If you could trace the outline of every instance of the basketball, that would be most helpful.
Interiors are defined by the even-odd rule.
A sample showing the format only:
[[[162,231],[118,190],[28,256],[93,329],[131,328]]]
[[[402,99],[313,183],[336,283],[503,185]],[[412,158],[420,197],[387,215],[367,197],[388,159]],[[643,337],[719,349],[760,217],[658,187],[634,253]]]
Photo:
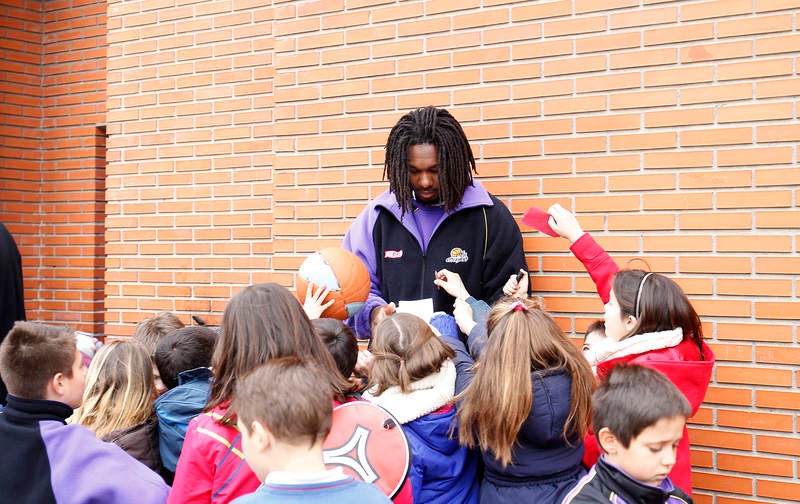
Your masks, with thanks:
[[[334,300],[333,304],[322,313],[321,317],[343,320],[355,314],[364,304],[370,291],[370,280],[369,273],[365,265],[355,254],[340,248],[323,248],[305,259],[299,269],[296,280],[297,294],[300,304],[304,303],[307,290],[308,282],[320,287],[327,287],[330,291],[324,302]]]

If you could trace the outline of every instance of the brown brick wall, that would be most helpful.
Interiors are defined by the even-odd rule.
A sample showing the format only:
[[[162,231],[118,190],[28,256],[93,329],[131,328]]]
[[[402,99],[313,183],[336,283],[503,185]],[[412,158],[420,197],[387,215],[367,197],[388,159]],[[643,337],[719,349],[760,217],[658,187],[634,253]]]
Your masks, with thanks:
[[[104,221],[104,192],[105,136],[97,126],[105,120],[105,3],[94,0],[69,2],[42,2],[4,1],[0,7],[0,28],[3,34],[0,46],[4,56],[0,66],[3,106],[0,115],[2,150],[0,157],[0,216],[14,235],[23,256],[27,317],[32,320],[63,324],[98,334],[103,333]]]
[[[519,216],[530,206],[559,202],[577,212],[581,221],[621,263],[643,256],[655,270],[671,275],[686,289],[699,311],[719,362],[705,404],[691,424],[696,497],[698,503],[788,502],[800,500],[798,422],[799,221],[800,171],[798,167],[798,0],[640,1],[377,0],[160,2],[110,0],[108,5],[107,116],[105,331],[113,336],[129,335],[137,321],[157,310],[176,310],[187,323],[192,313],[216,322],[230,294],[251,282],[273,280],[292,286],[292,273],[309,251],[337,243],[366,201],[382,191],[383,145],[390,126],[409,108],[430,104],[448,107],[465,126],[478,161],[481,180]],[[100,307],[86,279],[94,284],[103,241],[96,226],[102,223],[102,159],[97,159],[98,138],[90,128],[102,107],[102,58],[95,56],[103,38],[94,31],[102,16],[95,4],[49,2],[39,18],[19,7],[5,7],[3,49],[8,55],[3,72],[2,218],[21,236],[34,292],[27,296],[45,320],[87,316]],[[523,229],[535,288],[566,330],[578,333],[603,310],[590,282],[563,242]],[[87,311],[70,309],[66,295],[80,289]],[[37,91],[37,79],[50,84]]]

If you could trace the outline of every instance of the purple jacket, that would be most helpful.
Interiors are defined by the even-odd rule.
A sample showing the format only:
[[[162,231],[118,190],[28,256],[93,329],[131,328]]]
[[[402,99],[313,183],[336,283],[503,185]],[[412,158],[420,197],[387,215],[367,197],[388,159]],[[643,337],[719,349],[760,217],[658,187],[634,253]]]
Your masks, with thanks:
[[[466,190],[459,205],[450,213],[443,213],[440,219],[431,227],[430,236],[423,236],[415,221],[414,212],[406,212],[401,218],[401,210],[393,193],[386,191],[368,204],[349,228],[342,244],[343,248],[354,253],[365,263],[370,274],[371,287],[370,294],[364,306],[349,322],[355,329],[359,337],[370,337],[370,313],[375,307],[392,302],[430,298],[434,299],[434,310],[452,313],[453,298],[433,286],[434,272],[444,268],[459,273],[468,291],[476,297],[491,303],[501,296],[503,286],[510,276],[523,268],[527,270],[519,227],[505,205],[486,191],[477,180]]]
[[[8,395],[8,404],[0,414],[0,442],[3,452],[0,462],[0,486],[3,490],[3,502],[39,504],[55,503],[62,504],[106,503],[125,504],[158,504],[166,502],[169,489],[162,478],[114,444],[101,441],[86,427],[75,424],[66,425],[65,419],[72,414],[72,407],[56,401],[23,399]]]

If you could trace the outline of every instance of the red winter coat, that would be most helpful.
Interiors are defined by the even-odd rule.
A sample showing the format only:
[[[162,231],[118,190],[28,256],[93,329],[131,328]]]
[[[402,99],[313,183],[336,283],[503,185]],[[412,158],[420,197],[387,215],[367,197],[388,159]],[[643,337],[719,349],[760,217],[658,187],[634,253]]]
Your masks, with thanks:
[[[696,343],[690,339],[685,339],[675,347],[612,359],[597,365],[597,377],[603,380],[613,366],[621,362],[638,364],[658,370],[667,376],[687,398],[692,408],[692,416],[696,413],[702,402],[709,384],[714,363],[716,358],[710,348],[704,342],[702,349],[702,361]],[[683,435],[677,450],[675,465],[669,475],[672,482],[687,493],[692,493],[690,449],[690,443],[687,426],[684,426]],[[594,434],[590,432],[585,439],[584,463],[589,467],[595,463],[600,453]]]
[[[218,503],[226,503],[242,495],[254,492],[261,483],[245,461],[241,444],[241,435],[236,425],[222,425],[218,422],[227,412],[227,407],[216,407],[212,411],[201,414],[190,421],[176,469],[172,490],[169,495],[167,504]]]
[[[597,377],[603,380],[614,365],[621,362],[638,364],[658,370],[667,376],[687,398],[692,408],[692,416],[696,413],[702,402],[710,382],[715,357],[711,349],[704,342],[702,346],[702,356],[696,342],[686,337],[682,342],[673,347],[608,360],[597,365]],[[608,302],[613,282],[613,276],[619,269],[608,254],[586,233],[576,240],[570,248],[573,253],[584,265],[596,285],[598,293],[604,303]],[[692,493],[691,474],[690,445],[688,429],[684,427],[683,437],[678,447],[675,464],[669,476],[673,483],[687,493]],[[584,464],[588,467],[593,466],[600,454],[594,433],[590,431],[585,440]]]

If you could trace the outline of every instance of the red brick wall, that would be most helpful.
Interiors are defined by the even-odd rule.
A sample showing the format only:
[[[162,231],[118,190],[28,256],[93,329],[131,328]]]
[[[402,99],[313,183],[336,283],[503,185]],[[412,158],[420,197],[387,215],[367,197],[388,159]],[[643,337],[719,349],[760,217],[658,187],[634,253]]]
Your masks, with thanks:
[[[780,502],[798,500],[798,366],[797,332],[800,261],[797,257],[800,173],[797,164],[798,0],[649,1],[349,0],[278,2],[235,1],[179,3],[108,2],[108,113],[106,331],[114,335],[129,335],[137,321],[157,310],[175,310],[188,322],[191,313],[216,321],[231,293],[253,281],[274,280],[292,286],[292,273],[309,251],[337,243],[364,203],[386,187],[380,180],[386,132],[402,113],[419,105],[447,106],[463,124],[473,143],[482,181],[519,216],[532,204],[544,208],[557,201],[578,213],[581,221],[623,265],[632,257],[644,257],[653,269],[676,278],[694,300],[719,361],[705,405],[692,421],[696,496],[699,503]],[[535,287],[567,331],[579,332],[603,311],[589,280],[562,241],[523,230]]]
[[[0,218],[13,234],[24,257],[24,269],[28,318],[34,318],[39,309],[38,290],[39,255],[40,243],[39,232],[41,161],[41,144],[40,133],[42,112],[41,105],[42,16],[40,3],[35,2],[4,2],[0,7],[0,45],[3,57],[0,62],[0,97],[2,104],[0,111]]]
[[[0,66],[3,106],[0,112],[2,152],[0,156],[0,217],[13,233],[22,253],[28,319],[68,325],[81,330],[103,334],[104,193],[105,135],[96,125],[105,122],[105,3],[94,0],[75,2],[39,2],[7,1],[0,5],[3,59]]]

